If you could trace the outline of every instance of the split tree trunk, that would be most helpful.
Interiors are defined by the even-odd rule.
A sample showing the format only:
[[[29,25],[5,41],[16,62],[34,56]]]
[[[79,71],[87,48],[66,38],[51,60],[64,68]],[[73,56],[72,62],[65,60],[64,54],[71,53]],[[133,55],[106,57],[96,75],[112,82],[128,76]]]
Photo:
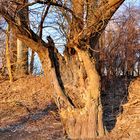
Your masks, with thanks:
[[[102,107],[100,99],[100,78],[96,70],[95,65],[95,61],[89,57],[89,51],[83,51],[79,49],[76,50],[74,55],[69,54],[69,50],[63,57],[55,51],[54,46],[49,46],[49,43],[47,48],[42,46],[33,40],[21,35],[17,36],[28,46],[32,45],[34,47],[34,51],[38,51],[38,53],[42,62],[44,71],[44,75],[45,75],[47,80],[49,80],[49,85],[54,87],[54,99],[59,109],[60,114],[63,125],[66,132],[69,138],[74,139],[84,139],[100,137],[104,135],[105,133],[102,121]],[[38,48],[42,47],[43,49]]]
[[[81,81],[84,81],[85,86],[83,89],[83,84],[84,83],[80,82],[75,85],[71,84],[67,89],[67,93],[72,100],[74,107],[72,108],[65,109],[61,109],[60,111],[62,122],[68,135],[71,139],[89,139],[103,136],[105,133],[102,120],[102,107],[100,99],[100,78],[96,70],[95,65],[95,61],[90,59],[88,52],[83,52],[85,51],[78,50],[77,58],[79,58],[78,60],[81,68],[83,66],[86,76],[85,80],[82,72],[80,75],[73,75],[78,77],[73,77],[73,81],[75,79],[84,79]],[[83,96],[81,97],[75,97],[75,99],[72,98],[77,94],[80,94],[76,96]],[[81,87],[81,92],[77,93],[77,92]],[[69,91],[70,91],[74,92],[73,93],[69,93]],[[75,64],[69,63],[70,66],[70,64],[74,65]],[[76,90],[72,91],[72,89],[72,88]],[[80,99],[83,97],[82,101]],[[74,74],[75,70],[73,70]],[[79,81],[74,81],[77,82]],[[79,105],[80,107],[77,106]]]
[[[100,78],[96,70],[95,65],[95,61],[90,58],[88,51],[76,50],[76,52],[73,56],[67,53],[66,52],[64,58],[56,52],[54,46],[49,46],[43,50],[40,49],[41,45],[23,36],[19,36],[23,43],[26,43],[29,47],[31,43],[34,48],[36,52],[39,49],[38,53],[42,62],[44,71],[44,75],[45,75],[47,80],[49,80],[49,85],[54,87],[54,99],[58,107],[63,125],[67,133],[69,138],[74,139],[82,139],[95,138],[98,136],[103,136],[105,133],[102,121],[102,108],[100,98]]]

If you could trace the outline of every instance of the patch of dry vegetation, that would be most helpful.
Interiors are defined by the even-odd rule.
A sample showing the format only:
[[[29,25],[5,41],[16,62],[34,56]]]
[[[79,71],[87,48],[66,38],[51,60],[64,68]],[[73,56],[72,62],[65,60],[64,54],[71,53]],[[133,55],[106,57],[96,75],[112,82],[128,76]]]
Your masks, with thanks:
[[[27,140],[29,139],[32,140],[36,138],[39,139],[46,139],[46,137],[50,139],[64,139],[63,135],[63,131],[59,116],[56,107],[53,103],[52,99],[50,98],[52,95],[51,88],[47,86],[47,80],[42,77],[37,77],[27,76],[29,77],[20,78],[19,80],[15,81],[11,84],[7,81],[0,84],[0,134],[2,139],[5,140],[9,138],[13,138],[15,140],[19,137],[22,139]],[[115,126],[110,133],[106,136],[99,139],[104,140],[129,140],[127,139],[137,140],[140,136],[140,78],[137,78],[130,83],[129,90],[129,95],[127,99],[128,101],[127,103],[121,104],[123,109],[123,113],[118,117]],[[121,89],[118,88],[118,86],[115,94],[122,98],[123,96],[119,90],[124,90],[123,89],[120,82]],[[104,107],[108,107],[108,104]],[[110,101],[104,100],[108,102]]]
[[[50,87],[48,87],[45,79],[41,77],[35,77],[27,76],[29,77],[22,78],[10,84],[8,81],[4,82],[0,84],[0,126],[2,126],[8,123],[10,123],[19,119],[23,116],[24,116],[35,111],[44,109],[47,105],[52,103],[50,96],[52,96],[51,90],[50,89],[49,91]]]
[[[27,140],[42,139],[62,139],[63,137],[63,131],[59,116],[57,111],[57,107],[56,106],[52,100],[51,96],[52,96],[51,88],[47,86],[47,80],[42,77],[35,77],[29,76],[27,77],[21,78],[16,81],[12,82],[14,83],[9,83],[8,81],[2,82],[0,85],[0,139],[3,140],[12,139],[17,140],[22,139]]]

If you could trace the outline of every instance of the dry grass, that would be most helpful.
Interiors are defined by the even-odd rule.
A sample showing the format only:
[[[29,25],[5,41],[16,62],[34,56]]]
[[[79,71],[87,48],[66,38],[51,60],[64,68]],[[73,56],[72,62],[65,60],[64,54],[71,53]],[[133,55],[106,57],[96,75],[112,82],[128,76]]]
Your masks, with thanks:
[[[51,98],[52,94],[52,90],[48,87],[46,79],[42,77],[37,77],[27,76],[29,77],[20,78],[19,80],[15,81],[11,84],[7,81],[1,83],[0,86],[0,140],[31,140],[37,139],[35,140],[57,139],[64,139],[63,135],[63,131],[59,116],[56,107],[53,103]],[[123,112],[117,119],[115,126],[109,134],[105,137],[99,140],[138,140],[140,136],[140,78],[138,78],[134,81],[132,81],[129,87],[129,91],[128,102],[124,104],[120,104],[123,108]],[[104,104],[108,107],[108,102],[110,101],[105,100]],[[115,94],[120,94],[119,91],[121,89],[117,89]]]
[[[8,83],[10,82],[6,81],[0,84],[0,135],[0,139],[3,140],[12,139],[17,140],[21,139],[26,140],[35,140],[33,139],[41,140],[46,138],[51,139],[58,139],[63,137],[62,128],[56,106],[54,104],[51,97],[52,95],[52,91],[49,86],[48,88],[47,81],[42,77],[37,77],[27,76],[29,77],[20,78],[19,80],[12,82],[14,83]]]

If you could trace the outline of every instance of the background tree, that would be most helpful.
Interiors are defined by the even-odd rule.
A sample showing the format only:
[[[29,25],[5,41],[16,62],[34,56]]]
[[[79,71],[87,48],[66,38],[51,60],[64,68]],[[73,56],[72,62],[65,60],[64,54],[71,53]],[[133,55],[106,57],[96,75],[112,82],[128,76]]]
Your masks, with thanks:
[[[125,7],[125,8],[124,12],[113,17],[105,31],[104,34],[105,35],[100,38],[105,41],[104,42],[100,47],[100,54],[101,74],[103,75],[107,75],[108,77],[113,76],[138,76],[139,52],[139,45],[140,47],[139,40],[139,22],[140,18],[139,15],[139,11],[137,7],[129,6],[131,7]]]
[[[17,36],[17,65],[16,72],[17,70],[16,74],[19,75],[23,75],[28,73],[28,48]],[[29,24],[28,17],[28,7],[25,8],[17,13],[19,16],[17,16],[17,20],[16,18],[18,24],[23,27],[26,28],[28,28]],[[21,8],[19,7],[23,4],[23,5],[27,3],[29,1],[27,0],[21,0],[17,1],[21,4],[18,8]]]
[[[10,56],[9,47],[10,38],[10,34],[9,30],[10,32],[10,28],[8,25],[6,35],[6,61],[8,72],[9,78],[11,83],[13,80],[13,78],[11,68]]]

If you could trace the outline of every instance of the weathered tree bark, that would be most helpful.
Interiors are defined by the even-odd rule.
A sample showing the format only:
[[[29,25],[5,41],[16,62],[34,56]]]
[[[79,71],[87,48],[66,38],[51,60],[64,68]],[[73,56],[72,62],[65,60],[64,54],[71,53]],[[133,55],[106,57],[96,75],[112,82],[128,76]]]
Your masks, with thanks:
[[[67,91],[67,93],[72,100],[73,103],[75,107],[76,108],[61,110],[61,118],[66,131],[69,137],[73,139],[81,139],[94,138],[98,136],[103,136],[105,133],[102,122],[102,108],[100,100],[100,78],[96,70],[95,65],[95,61],[90,59],[88,52],[77,50],[78,51],[75,57],[78,57],[75,59],[71,61],[77,61],[75,64],[75,67],[80,67],[85,70],[80,72],[78,69],[71,69],[73,74],[74,73],[82,73],[80,74],[75,74],[73,78],[73,83],[72,83],[64,89],[68,90]],[[74,63],[68,62],[69,67],[73,67]],[[82,83],[81,80],[78,82],[79,79],[82,79]],[[62,74],[63,80],[63,82],[65,77],[64,78]],[[76,63],[80,63],[77,66]],[[75,99],[74,101],[73,97],[74,95]],[[80,89],[82,90],[80,92],[79,88]],[[64,82],[65,84],[68,82]],[[75,83],[77,84],[72,84]]]
[[[78,49],[76,54],[72,56],[67,55],[64,60],[61,55],[58,54],[51,48],[55,46],[48,46],[48,52],[46,47],[44,47],[44,51],[40,49],[39,55],[42,61],[44,67],[44,71],[46,78],[50,80],[50,83],[52,83],[54,88],[54,98],[57,105],[60,111],[61,119],[67,133],[69,137],[73,139],[77,139],[82,138],[82,139],[89,138],[94,138],[97,136],[103,136],[104,134],[104,130],[102,122],[102,108],[100,100],[100,78],[96,70],[94,60],[91,60],[89,56],[88,52],[82,51]],[[29,39],[23,36],[19,35],[18,37],[23,41],[21,42],[28,42],[25,44],[30,45],[31,43],[34,48],[37,48],[38,45],[41,46],[41,43],[40,45]],[[66,76],[71,75],[71,78]],[[62,79],[63,83],[60,83]]]

